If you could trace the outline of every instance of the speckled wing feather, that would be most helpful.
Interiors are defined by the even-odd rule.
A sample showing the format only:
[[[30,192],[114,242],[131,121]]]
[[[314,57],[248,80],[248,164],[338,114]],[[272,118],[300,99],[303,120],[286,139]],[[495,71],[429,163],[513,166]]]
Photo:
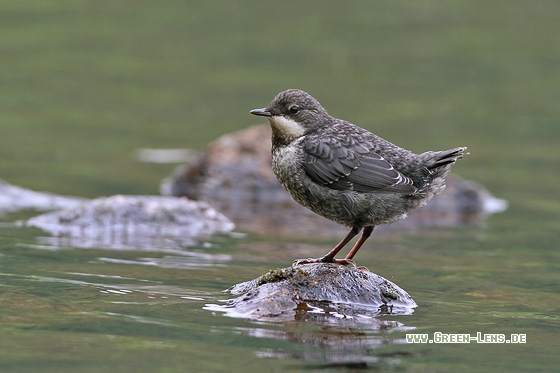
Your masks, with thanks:
[[[413,181],[396,170],[381,156],[369,148],[366,143],[362,144],[349,138],[343,139],[332,137],[318,137],[310,136],[302,143],[304,152],[304,162],[303,167],[308,176],[314,181],[335,190],[351,190],[359,192],[414,193],[417,189],[412,185]]]

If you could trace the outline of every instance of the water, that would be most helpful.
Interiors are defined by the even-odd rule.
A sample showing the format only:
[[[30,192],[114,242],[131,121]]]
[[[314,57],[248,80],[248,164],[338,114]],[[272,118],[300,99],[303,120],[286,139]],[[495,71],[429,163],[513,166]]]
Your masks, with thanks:
[[[319,256],[329,243],[262,242],[262,237],[233,238],[226,236],[214,238],[211,247],[190,247],[176,254],[152,252],[61,248],[37,244],[41,233],[33,229],[3,228],[2,232],[0,278],[2,285],[2,345],[0,363],[3,371],[131,371],[230,371],[232,366],[239,371],[282,371],[286,370],[347,371],[355,369],[429,371],[471,371],[475,370],[510,371],[551,371],[555,369],[558,332],[558,255],[537,246],[527,250],[490,229],[468,229],[433,231],[423,235],[378,239],[360,252],[359,263],[386,277],[408,291],[420,305],[411,316],[384,316],[371,320],[329,322],[255,322],[223,316],[221,312],[203,310],[208,305],[220,304],[229,297],[221,292],[232,284],[256,277],[270,269],[287,265],[293,257]],[[406,333],[428,334],[432,338],[436,332],[452,334],[525,334],[528,342],[521,344],[406,344]],[[503,223],[508,220],[506,215],[494,218],[491,224]]]
[[[223,289],[290,263],[295,258],[323,255],[337,238],[292,240],[269,233],[214,237],[206,244],[166,253],[163,247],[127,251],[57,247],[39,230],[4,224],[36,215],[33,210],[3,215],[0,236],[0,370],[9,372],[142,371],[156,372],[305,371],[494,371],[498,372],[557,371],[560,288],[558,173],[560,126],[558,70],[560,11],[556,2],[379,2],[365,4],[274,2],[215,2],[198,5],[181,2],[143,3],[133,8],[121,1],[25,4],[15,1],[2,3],[1,42],[3,65],[0,122],[0,177],[13,184],[68,195],[91,197],[116,194],[157,194],[159,180],[173,171],[171,165],[142,163],[135,160],[136,148],[200,148],[221,134],[255,123],[248,110],[263,106],[281,89],[296,87],[310,91],[335,115],[356,122],[395,142],[416,151],[467,145],[472,154],[454,167],[455,173],[483,184],[498,197],[509,200],[510,208],[480,226],[428,230],[411,234],[373,237],[357,256],[358,263],[404,288],[420,306],[409,316],[382,316],[368,322],[258,322],[231,317],[205,309],[228,298]],[[406,344],[406,334],[417,333],[433,337],[434,333],[527,335],[525,344]]]

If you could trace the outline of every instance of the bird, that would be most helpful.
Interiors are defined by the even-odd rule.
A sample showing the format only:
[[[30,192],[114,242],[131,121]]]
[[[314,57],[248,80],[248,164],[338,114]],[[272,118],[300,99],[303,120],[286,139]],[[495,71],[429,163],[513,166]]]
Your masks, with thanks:
[[[335,263],[345,265],[356,265],[353,259],[378,224],[389,224],[406,217],[409,212],[424,205],[432,198],[445,189],[445,179],[454,163],[468,154],[467,147],[457,147],[442,151],[429,151],[419,154],[403,149],[363,128],[341,119],[331,116],[316,99],[306,92],[298,89],[288,89],[277,94],[267,107],[249,111],[253,115],[265,117],[272,128],[272,169],[281,185],[295,201],[317,214],[350,228],[349,233],[325,255],[319,258],[296,259],[292,265],[312,263]],[[360,232],[362,233],[344,259],[335,259],[336,255]]]

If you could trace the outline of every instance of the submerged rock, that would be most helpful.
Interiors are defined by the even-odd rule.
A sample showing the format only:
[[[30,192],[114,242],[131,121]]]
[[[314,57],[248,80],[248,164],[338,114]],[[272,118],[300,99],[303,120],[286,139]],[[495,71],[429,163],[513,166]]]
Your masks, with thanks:
[[[282,321],[291,320],[337,318],[369,320],[379,315],[411,314],[417,305],[405,291],[390,281],[376,274],[350,266],[324,263],[314,263],[273,270],[251,281],[238,284],[227,290],[232,294],[240,296],[229,301],[228,305],[221,308],[207,308],[226,312],[229,316]]]
[[[162,183],[162,194],[187,197],[191,199],[206,201],[234,221],[238,227],[244,230],[256,232],[271,232],[275,234],[294,237],[311,235],[318,236],[340,236],[346,234],[348,229],[317,215],[296,203],[282,188],[272,171],[270,129],[268,125],[256,125],[232,134],[224,135],[208,145],[205,151]],[[376,234],[384,231],[410,229],[422,226],[453,226],[476,223],[489,214],[505,210],[507,203],[494,197],[481,186],[452,176],[448,178],[447,188],[443,193],[437,196],[426,206],[412,212],[408,218],[391,225],[384,225],[376,228]]]
[[[12,185],[0,179],[0,214],[4,212],[10,212],[29,209],[30,210],[39,210],[43,211],[74,207],[87,200],[82,198],[62,196],[51,193],[35,191]]]
[[[40,228],[58,237],[64,238],[67,246],[116,248],[123,249],[138,249],[160,245],[164,241],[167,247],[170,240],[181,246],[196,244],[196,239],[219,233],[228,232],[234,228],[234,224],[227,218],[204,202],[193,201],[183,198],[152,196],[117,196],[100,198],[86,202],[72,208],[48,213],[29,219],[26,224],[30,226]]]

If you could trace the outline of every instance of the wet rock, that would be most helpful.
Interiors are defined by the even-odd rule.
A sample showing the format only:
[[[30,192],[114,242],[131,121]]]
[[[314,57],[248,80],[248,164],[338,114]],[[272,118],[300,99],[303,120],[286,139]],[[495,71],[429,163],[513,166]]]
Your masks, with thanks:
[[[67,197],[45,192],[39,192],[12,185],[0,179],[0,215],[5,212],[10,212],[29,209],[30,210],[39,210],[43,211],[74,207],[87,200],[86,199],[73,197]]]
[[[338,237],[346,234],[348,229],[315,214],[293,201],[287,192],[283,190],[272,171],[270,129],[268,125],[256,125],[232,134],[224,135],[208,145],[207,149],[188,164],[176,170],[174,174],[162,183],[162,194],[178,196],[186,196],[191,199],[206,201],[231,219],[243,230],[257,232],[267,232],[285,236],[329,236]],[[494,197],[480,185],[451,176],[448,181],[446,190],[435,198],[426,206],[411,213],[408,218],[391,225],[378,226],[376,233],[427,226],[453,226],[476,223],[489,214],[505,210],[507,203]]]
[[[378,275],[362,269],[334,264],[314,263],[273,270],[253,280],[236,285],[228,290],[232,295],[241,295],[230,301],[228,305],[220,309],[231,316],[255,319],[272,319],[276,321],[299,320],[318,320],[327,318],[372,320],[376,316],[388,314],[411,314],[417,305],[407,293],[395,284]]]
[[[59,244],[64,243],[65,246],[98,248],[138,249],[162,246],[169,247],[171,242],[179,246],[196,245],[197,239],[217,233],[229,232],[235,225],[227,218],[204,202],[193,201],[183,198],[152,196],[117,196],[100,198],[82,203],[75,207],[45,214],[29,219],[26,224],[30,226],[40,228],[54,235],[58,240]]]

